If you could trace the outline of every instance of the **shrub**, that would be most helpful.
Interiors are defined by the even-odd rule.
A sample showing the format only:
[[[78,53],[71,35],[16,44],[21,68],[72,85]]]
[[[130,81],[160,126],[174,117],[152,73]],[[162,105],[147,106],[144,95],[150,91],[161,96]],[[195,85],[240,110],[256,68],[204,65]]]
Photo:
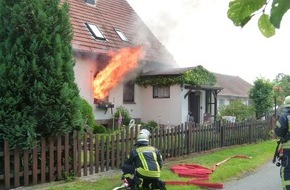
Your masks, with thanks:
[[[157,128],[159,126],[157,122],[153,120],[150,120],[150,121],[143,123],[141,123],[142,128],[150,130],[153,129]]]
[[[217,120],[221,120],[222,118],[222,116],[235,116],[236,118],[236,122],[239,122],[244,121],[247,119],[253,118],[255,113],[254,107],[243,104],[242,100],[235,100],[228,105],[221,108],[220,107],[219,113],[217,117]]]
[[[81,111],[82,117],[85,121],[86,126],[90,127],[92,129],[94,127],[95,123],[93,112],[93,110],[91,106],[85,99],[81,99],[82,104],[81,105]]]
[[[93,127],[93,131],[92,129],[93,134],[99,134],[106,133],[106,131],[107,131],[105,126],[100,124],[95,124]]]
[[[128,109],[122,106],[120,106],[116,108],[116,111],[114,115],[114,119],[117,120],[118,120],[120,115],[122,116],[122,124],[125,125],[129,125],[131,119]]]
[[[11,149],[16,147],[23,148],[31,148],[37,145],[37,140],[41,137],[58,137],[80,127],[82,122],[80,111],[80,103],[79,90],[75,82],[73,67],[75,63],[72,50],[71,41],[73,36],[71,24],[69,18],[69,5],[65,2],[60,4],[60,0],[55,0],[49,1],[49,7],[46,0],[23,0],[19,1],[1,0],[0,7],[0,98],[0,146],[2,146],[4,140],[8,141]]]

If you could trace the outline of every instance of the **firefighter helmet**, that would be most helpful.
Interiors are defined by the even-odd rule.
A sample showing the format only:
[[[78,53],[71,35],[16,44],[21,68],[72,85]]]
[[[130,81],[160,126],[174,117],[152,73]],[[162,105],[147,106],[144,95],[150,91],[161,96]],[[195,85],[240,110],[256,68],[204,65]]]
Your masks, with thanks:
[[[147,136],[145,133],[140,133],[137,137],[137,141],[140,142],[140,141],[144,141],[148,142],[149,140],[148,134]]]
[[[145,134],[149,137],[150,136],[150,132],[146,129],[142,129],[139,133],[140,134]]]
[[[290,96],[287,96],[284,101],[284,107],[290,107]]]

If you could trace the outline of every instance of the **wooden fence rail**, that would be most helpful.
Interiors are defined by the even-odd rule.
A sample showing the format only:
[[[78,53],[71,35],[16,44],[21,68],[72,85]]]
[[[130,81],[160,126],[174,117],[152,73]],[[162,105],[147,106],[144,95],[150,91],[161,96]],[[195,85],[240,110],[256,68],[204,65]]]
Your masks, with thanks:
[[[130,128],[114,134],[107,135],[98,134],[96,135],[74,131],[72,134],[68,134],[55,140],[42,138],[39,145],[33,149],[29,150],[16,149],[10,150],[8,142],[4,142],[4,147],[0,147],[0,189],[9,189],[21,186],[28,186],[65,179],[71,175],[78,177],[84,176],[115,169],[119,169],[124,162],[128,153],[133,147],[140,129],[136,128]],[[227,123],[223,124],[219,123],[208,125],[199,125],[191,123],[187,123],[174,127],[169,127],[161,126],[157,129],[151,130],[150,143],[159,149],[164,158],[172,158],[213,149],[229,146],[257,142],[257,141],[266,140],[271,138],[270,132],[273,128],[274,121],[271,118],[264,121],[250,121],[242,123]]]

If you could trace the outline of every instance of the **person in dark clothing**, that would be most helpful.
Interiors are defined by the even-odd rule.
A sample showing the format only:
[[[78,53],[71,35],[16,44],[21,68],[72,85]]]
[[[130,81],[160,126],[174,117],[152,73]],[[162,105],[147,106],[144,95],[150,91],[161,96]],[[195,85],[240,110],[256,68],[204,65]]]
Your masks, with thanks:
[[[140,133],[137,138],[137,142],[134,148],[130,152],[127,159],[122,167],[123,174],[122,178],[127,180],[130,188],[137,190],[142,183],[142,189],[155,189],[166,190],[165,183],[160,180],[161,168],[162,168],[163,160],[159,150],[154,147],[149,145],[149,134]]]
[[[281,171],[280,171],[282,182],[283,189],[288,190],[290,190],[290,96],[286,96],[283,106],[283,109],[276,124],[276,126],[274,130],[276,135],[277,136],[281,138],[281,142],[280,146],[282,147],[283,154],[279,155],[281,160]]]

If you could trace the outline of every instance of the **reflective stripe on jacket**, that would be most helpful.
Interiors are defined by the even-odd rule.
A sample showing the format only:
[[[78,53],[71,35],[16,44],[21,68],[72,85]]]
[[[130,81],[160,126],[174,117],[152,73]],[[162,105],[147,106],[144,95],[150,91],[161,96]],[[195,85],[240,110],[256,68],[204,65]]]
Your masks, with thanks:
[[[162,166],[162,157],[159,151],[154,147],[146,145],[140,145],[135,148],[137,149],[133,149],[128,156],[128,158],[125,163],[125,164],[129,164],[134,165],[137,170],[137,172],[143,176],[148,177],[159,178],[160,176],[160,169]]]

